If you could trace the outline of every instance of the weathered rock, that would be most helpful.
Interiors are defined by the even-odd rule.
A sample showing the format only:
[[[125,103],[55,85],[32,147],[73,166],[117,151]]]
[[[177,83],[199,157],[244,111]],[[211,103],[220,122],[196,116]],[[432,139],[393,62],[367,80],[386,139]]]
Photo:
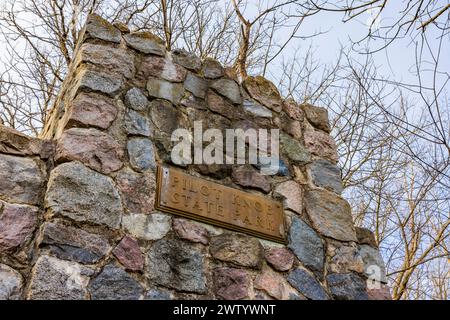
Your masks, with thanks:
[[[370,246],[374,248],[378,248],[378,246],[376,242],[374,233],[368,229],[365,228],[355,227],[357,239],[359,244],[365,244]]]
[[[127,78],[131,78],[135,74],[134,60],[132,55],[127,50],[108,46],[86,43],[82,45],[75,64],[84,63],[92,63],[101,71],[110,74],[118,74]]]
[[[258,164],[254,165],[257,169],[262,170],[262,169],[266,172],[270,172],[279,176],[289,176],[290,172],[288,166],[287,166],[285,161],[280,158],[278,160],[278,171],[274,171],[276,170],[276,159],[272,165],[272,160],[268,157],[261,157],[261,154],[258,158]],[[260,160],[263,159],[262,161]]]
[[[117,43],[121,43],[121,32],[117,29],[111,24],[107,21],[98,15],[94,14],[90,14],[87,19],[85,30],[85,34],[88,38],[92,38]]]
[[[67,115],[67,121],[66,128],[77,127],[95,127],[101,129],[108,129],[112,123],[116,118],[118,112],[117,108],[114,104],[114,101],[106,96],[94,93],[80,93],[73,101],[71,107],[68,108]]]
[[[130,33],[130,29],[129,28],[125,23],[118,21],[114,22],[111,24],[116,28],[122,32],[120,33]]]
[[[89,276],[93,274],[92,270],[84,266],[74,262],[69,262],[45,255],[41,255],[36,262],[31,273],[30,286],[28,294],[28,299],[35,300],[80,300],[89,298],[86,288],[89,280]]]
[[[127,145],[128,153],[131,167],[136,170],[140,172],[150,169],[155,169],[156,167],[155,157],[153,145],[149,139],[145,138],[129,138]]]
[[[308,121],[315,127],[328,133],[330,132],[330,128],[328,118],[328,110],[322,107],[316,107],[309,104],[302,104],[301,107],[305,114]]]
[[[151,97],[165,99],[175,104],[178,104],[184,93],[184,89],[183,84],[179,83],[173,83],[155,78],[151,78],[147,83],[147,89]]]
[[[329,298],[327,294],[318,281],[307,272],[305,270],[297,268],[290,272],[288,278],[288,282],[301,293],[308,298],[314,300],[328,300]]]
[[[114,265],[110,264],[105,266],[99,275],[90,282],[89,286],[89,290],[92,300],[138,300],[143,293],[143,287],[122,269]]]
[[[21,298],[21,293],[23,285],[23,279],[20,273],[8,266],[0,263],[0,300],[17,300]]]
[[[288,246],[294,253],[303,265],[314,272],[319,278],[323,278],[324,258],[324,250],[322,241],[315,231],[299,218],[293,217],[289,233],[289,241]]]
[[[307,128],[304,133],[305,146],[312,154],[323,158],[328,159],[334,163],[337,163],[338,157],[336,150],[336,145],[332,137],[328,134],[322,131],[315,130],[310,128]]]
[[[147,56],[143,61],[140,69],[138,73],[138,78],[146,80],[150,77],[153,78],[160,78],[167,81],[172,82],[183,82],[186,78],[187,72],[184,68],[177,64],[174,64],[171,60],[159,57],[153,56]]]
[[[368,296],[366,290],[365,281],[360,277],[355,274],[351,273],[347,273],[343,274],[331,274],[327,276],[327,281],[332,295],[334,299],[339,300],[367,300]]]
[[[289,270],[292,268],[294,261],[294,255],[287,249],[283,247],[279,248],[274,246],[273,248],[269,248],[265,250],[265,256],[266,260],[275,270],[284,272]]]
[[[364,264],[361,256],[355,243],[351,243],[346,245],[335,243],[329,241],[327,249],[327,254],[330,258],[328,266],[329,273],[345,273],[353,271],[359,273],[364,273]]]
[[[48,159],[53,153],[53,142],[48,140],[43,140],[27,136],[14,129],[4,126],[0,124],[0,152],[13,155],[34,155],[38,156],[43,159]]]
[[[207,98],[208,108],[212,111],[220,114],[228,118],[233,119],[239,118],[240,116],[237,112],[237,107],[233,105],[210,89],[207,94]]]
[[[291,119],[299,121],[303,121],[304,117],[304,115],[303,111],[297,103],[292,99],[288,99],[283,102],[282,108]]]
[[[244,187],[248,188],[252,188],[261,190],[267,193],[271,190],[271,185],[269,181],[266,176],[262,175],[253,169],[247,168],[242,166],[238,166],[233,168],[232,174],[232,178],[234,182]]]
[[[136,271],[142,271],[144,266],[144,258],[141,251],[139,246],[136,240],[126,235],[114,249],[113,252],[114,255],[119,261],[127,270]]]
[[[126,168],[118,173],[116,179],[117,187],[121,194],[124,205],[127,212],[137,214],[137,213],[150,214],[154,207],[154,194],[156,186],[155,177],[153,172],[147,171],[142,174],[137,173],[130,169]]]
[[[315,229],[324,236],[343,241],[356,241],[356,235],[351,214],[351,208],[347,201],[331,192],[319,190],[310,190],[305,193],[305,207]]]
[[[243,102],[244,110],[257,117],[272,118],[272,112],[267,108],[251,100],[244,100]]]
[[[288,134],[280,133],[280,142],[281,152],[285,155],[295,163],[300,164],[305,164],[311,161],[311,155],[306,148],[302,146],[300,142],[292,138]]]
[[[151,125],[147,117],[142,116],[142,115],[135,111],[130,109],[126,111],[124,118],[124,128],[128,135],[137,135],[144,136],[148,137],[152,135]]]
[[[301,186],[296,182],[292,180],[290,180],[280,184],[275,188],[274,192],[274,196],[283,198],[283,204],[285,209],[290,209],[300,214],[302,213],[302,209],[303,193]]]
[[[364,263],[364,272],[370,279],[378,281],[383,283],[387,283],[385,265],[382,257],[379,250],[372,247],[368,245],[360,245],[359,253],[361,256]]]
[[[259,241],[255,238],[241,234],[227,233],[212,238],[210,242],[210,251],[213,257],[219,260],[232,263],[240,266],[249,267],[260,269],[262,265],[262,261],[264,257],[264,250]]]
[[[119,170],[123,165],[122,161],[124,153],[121,146],[112,136],[95,129],[72,128],[65,131],[58,142],[56,149],[55,159],[57,162],[78,161],[95,170],[107,174]]]
[[[205,245],[209,244],[209,232],[203,227],[198,224],[188,220],[184,219],[177,219],[179,218],[173,220],[173,228],[176,233],[178,237],[194,242],[201,243]]]
[[[315,161],[311,165],[310,169],[311,177],[312,181],[316,186],[321,187],[334,192],[341,195],[343,189],[340,169],[336,166],[328,161],[326,160],[320,159]]]
[[[171,220],[170,216],[158,213],[154,213],[149,215],[139,214],[132,214],[123,216],[122,225],[125,229],[128,232],[135,237],[140,239],[147,240],[157,240],[163,238],[167,234],[170,229]]]
[[[148,54],[153,54],[161,56],[164,56],[165,54],[164,42],[160,38],[153,34],[149,32],[135,32],[124,35],[124,39],[127,45],[132,48],[141,52]]]
[[[180,114],[178,110],[172,105],[167,101],[158,99],[151,102],[151,116],[152,120],[156,127],[160,131],[165,133],[171,135],[173,131],[179,127],[179,122]]]
[[[378,283],[372,287],[368,285],[367,288],[367,292],[369,300],[392,300],[391,292],[390,291],[389,286],[385,284]]]
[[[281,300],[285,300],[289,299],[290,294],[294,294],[294,290],[290,286],[282,275],[273,271],[269,268],[265,268],[262,273],[257,276],[254,283],[254,288],[262,290],[266,292],[270,296],[276,299]]]
[[[207,105],[205,101],[202,99],[196,97],[192,94],[188,92],[184,95],[184,97],[180,100],[180,104],[185,107],[188,108],[194,108],[202,110],[206,110],[207,109]]]
[[[181,65],[187,69],[192,71],[197,72],[200,70],[201,66],[201,62],[200,58],[199,58],[192,53],[185,51],[187,50],[181,49],[176,49],[172,51],[171,55],[174,62]]]
[[[187,90],[193,94],[197,97],[204,99],[207,91],[208,89],[208,82],[202,78],[195,75],[191,73],[189,73],[186,78],[184,82],[184,86],[186,90]]]
[[[126,106],[134,110],[138,111],[142,111],[147,110],[149,103],[147,98],[141,89],[134,87],[127,91],[125,95],[124,101]]]
[[[227,300],[238,300],[246,298],[249,294],[250,280],[248,274],[243,270],[234,268],[224,267],[216,268],[213,272],[214,290],[216,295],[220,298]]]
[[[293,137],[298,141],[301,141],[302,137],[302,132],[303,132],[301,123],[299,121],[295,120],[285,119],[283,122],[282,126],[284,131]]]
[[[224,75],[224,71],[221,65],[218,61],[211,58],[207,58],[203,61],[202,68],[202,72],[205,78],[212,79],[220,78]]]
[[[282,100],[278,90],[273,83],[261,76],[251,77],[249,76],[244,80],[243,85],[251,97],[265,106],[272,110],[276,112],[280,112],[282,107]]]
[[[84,264],[92,264],[97,262],[107,254],[111,248],[107,240],[103,237],[99,235],[90,233],[81,229],[69,226],[66,226],[61,223],[48,222],[44,224],[40,246],[48,248],[49,251],[57,257],[64,260],[69,260]]]
[[[144,299],[147,300],[171,300],[173,299],[172,295],[168,291],[160,289],[150,289],[145,295]]]
[[[212,88],[221,95],[227,98],[234,104],[238,104],[242,103],[242,98],[240,92],[239,86],[238,85],[234,80],[228,79],[222,78],[224,79],[215,80],[211,85]]]
[[[114,96],[118,93],[121,88],[123,84],[123,79],[119,76],[114,76],[110,74],[103,72],[95,71],[87,68],[81,70],[77,76],[77,86],[79,90],[100,92],[106,94],[110,96]]]
[[[147,262],[148,274],[151,280],[156,283],[167,287],[182,291],[201,293],[205,293],[207,289],[204,268],[204,259],[202,254],[193,247],[182,241],[171,239],[163,239],[155,242],[148,251]]]
[[[43,171],[38,164],[38,163],[29,158],[0,154],[0,194],[2,199],[7,201],[24,203],[29,204],[38,204],[40,203],[43,191],[45,177]]]
[[[38,208],[25,205],[11,204],[0,201],[0,252],[6,251],[20,247],[30,239],[33,235],[33,233],[37,225]]]
[[[52,171],[49,179],[45,202],[46,206],[53,214],[66,216],[77,221],[87,221],[108,226],[114,228],[119,227],[122,210],[123,212],[119,194],[110,178],[102,175],[92,170],[77,162],[63,163],[57,167]]]

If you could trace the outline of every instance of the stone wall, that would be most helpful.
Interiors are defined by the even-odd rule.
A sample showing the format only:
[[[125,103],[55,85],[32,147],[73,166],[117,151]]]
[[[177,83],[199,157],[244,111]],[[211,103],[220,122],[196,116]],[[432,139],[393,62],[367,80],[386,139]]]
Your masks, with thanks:
[[[374,266],[384,273],[384,266],[372,234],[367,230],[353,227],[350,205],[341,197],[342,187],[335,144],[329,133],[328,115],[326,109],[282,99],[274,85],[261,77],[249,77],[239,84],[233,72],[211,59],[202,60],[181,50],[166,52],[161,40],[149,33],[131,33],[122,25],[112,25],[96,15],[91,15],[82,33],[67,78],[43,131],[41,139],[33,139],[0,125],[0,299],[346,299],[389,298],[388,286],[379,282],[380,289],[368,289],[366,279]],[[192,128],[193,121],[203,120],[204,128],[279,128],[281,145],[280,170],[276,176],[262,176],[254,165],[188,165],[180,169],[187,173],[252,193],[281,200],[283,204],[288,232],[288,245],[282,245],[224,229],[181,218],[155,210],[155,168],[157,163],[171,165],[171,132],[177,128]]]

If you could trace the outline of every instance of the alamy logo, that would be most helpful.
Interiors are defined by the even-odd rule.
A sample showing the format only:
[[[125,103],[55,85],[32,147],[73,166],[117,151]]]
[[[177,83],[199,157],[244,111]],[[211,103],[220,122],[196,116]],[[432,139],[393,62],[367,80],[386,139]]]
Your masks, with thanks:
[[[245,130],[241,129],[225,129],[225,136],[220,129],[208,129],[203,132],[203,125],[202,121],[195,121],[193,131],[183,128],[176,129],[172,134],[171,140],[176,143],[171,152],[171,156],[172,162],[179,165],[196,164],[249,164],[258,165],[262,175],[273,175],[277,173],[279,169],[279,129],[249,129]]]

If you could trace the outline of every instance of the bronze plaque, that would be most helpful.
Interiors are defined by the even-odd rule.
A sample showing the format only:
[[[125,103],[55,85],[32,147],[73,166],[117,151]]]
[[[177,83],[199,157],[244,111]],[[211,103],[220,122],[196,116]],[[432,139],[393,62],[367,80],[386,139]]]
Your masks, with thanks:
[[[157,176],[157,193],[156,206],[159,210],[190,218],[214,225],[250,234],[254,236],[286,244],[283,208],[280,203],[261,196],[245,192],[203,179],[186,174],[180,171],[158,165]]]

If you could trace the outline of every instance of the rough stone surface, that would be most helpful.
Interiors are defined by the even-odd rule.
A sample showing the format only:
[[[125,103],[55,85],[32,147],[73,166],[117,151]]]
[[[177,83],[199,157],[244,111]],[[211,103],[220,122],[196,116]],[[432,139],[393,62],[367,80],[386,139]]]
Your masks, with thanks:
[[[147,82],[147,89],[151,97],[159,98],[167,100],[175,104],[179,103],[184,93],[184,89],[183,84],[177,83],[172,83],[167,81],[161,80],[155,78],[151,79]]]
[[[323,158],[328,159],[334,163],[337,163],[338,157],[336,150],[336,145],[332,137],[325,132],[312,129],[307,129],[304,133],[305,146],[309,151],[312,154]]]
[[[116,180],[117,186],[122,196],[122,200],[125,206],[125,210],[130,213],[139,214],[137,213],[147,214],[151,213],[154,207],[154,194],[156,186],[155,177],[153,172],[147,170],[144,174],[137,173],[130,169],[126,168],[118,173]]]
[[[289,233],[289,241],[288,246],[294,253],[302,264],[313,271],[319,278],[323,278],[324,258],[324,250],[322,241],[315,231],[299,218],[293,217]]]
[[[290,180],[285,182],[284,182],[275,187],[274,194],[275,196],[283,198],[283,204],[285,209],[290,209],[300,214],[302,213],[302,208],[303,192],[301,186],[295,181]]]
[[[304,117],[304,115],[303,111],[297,103],[292,99],[287,99],[289,100],[284,101],[282,106],[283,110],[291,119],[299,121],[303,121]]]
[[[112,123],[116,118],[118,112],[117,108],[114,104],[113,100],[103,95],[92,93],[80,93],[72,103],[71,107],[68,108],[67,122],[66,127],[95,127],[101,129],[108,129]]]
[[[136,271],[142,271],[144,266],[144,258],[141,251],[139,246],[136,240],[126,235],[114,249],[113,252],[114,255],[119,261],[127,270]]]
[[[285,121],[283,118],[283,124],[282,124],[284,131],[293,137],[298,141],[301,141],[302,137],[302,132],[303,132],[301,123],[299,121],[286,119]]]
[[[135,237],[140,239],[147,240],[157,240],[163,238],[167,234],[170,229],[171,220],[170,216],[164,214],[154,213],[149,215],[139,214],[132,214],[123,216],[122,225],[125,229],[128,232]]]
[[[187,72],[184,68],[177,64],[174,64],[171,60],[159,57],[153,56],[147,56],[143,61],[140,69],[138,73],[138,77],[145,80],[151,77],[155,78],[158,77],[164,80],[171,82],[183,82],[186,78]]]
[[[29,158],[0,154],[0,197],[4,200],[14,202],[19,202],[29,204],[39,204],[41,200],[44,184],[44,174],[37,162]]]
[[[328,112],[326,108],[313,106],[309,104],[302,104],[301,107],[305,114],[308,121],[315,127],[328,133],[330,132],[330,129],[328,117]]]
[[[160,289],[150,289],[145,295],[145,300],[172,300],[173,298],[171,294],[168,291]]]
[[[378,246],[376,242],[374,233],[368,229],[366,228],[355,227],[357,239],[359,244],[365,244],[370,246],[374,248],[378,248]]]
[[[95,14],[88,15],[88,18],[86,24],[86,28],[85,32],[88,37],[116,43],[121,43],[121,32],[106,20]]]
[[[346,245],[335,243],[329,243],[327,249],[327,254],[330,258],[328,266],[329,273],[345,273],[353,271],[359,273],[364,273],[364,264],[361,256],[356,245],[353,243]]]
[[[207,58],[203,61],[202,68],[202,72],[205,78],[212,79],[214,79],[222,77],[224,73],[223,67],[221,65],[218,61],[211,58]]]
[[[162,132],[171,135],[173,131],[179,127],[179,121],[180,115],[178,110],[167,101],[158,99],[151,102],[151,116],[152,120],[159,132]]]
[[[123,84],[123,79],[119,76],[114,76],[104,72],[95,71],[90,69],[81,70],[78,76],[78,87],[80,90],[101,92],[110,96],[114,96],[118,93],[121,88]]]
[[[328,191],[316,190],[310,190],[305,193],[305,204],[306,210],[312,222],[315,229],[324,236],[343,241],[356,241],[356,235],[352,219],[350,206],[347,201],[336,195]]]
[[[198,224],[188,220],[184,219],[177,219],[179,218],[173,220],[173,228],[176,233],[178,237],[194,242],[201,243],[205,245],[209,244],[209,232],[203,227]]]
[[[172,51],[171,55],[174,62],[181,65],[187,69],[197,72],[200,70],[201,66],[201,62],[200,58],[193,54],[183,49],[176,49]]]
[[[237,118],[239,115],[236,114],[236,107],[230,103],[225,99],[221,96],[217,94],[213,91],[209,90],[207,94],[207,100],[209,109],[214,112],[218,113],[228,118],[233,119]]]
[[[249,76],[244,80],[243,85],[251,97],[270,109],[276,112],[280,112],[282,108],[282,100],[277,88],[276,89],[275,85],[263,77],[260,76],[252,77]]]
[[[283,272],[291,269],[293,265],[294,261],[294,255],[287,249],[283,247],[279,248],[274,246],[273,248],[269,248],[265,250],[265,256],[266,260],[275,270]]]
[[[368,285],[367,292],[369,300],[392,300],[392,298],[389,287],[385,284],[378,283],[373,287],[369,287]]]
[[[135,72],[134,61],[133,56],[128,53],[127,50],[100,45],[92,44],[85,44],[81,47],[77,63],[89,63],[93,64],[103,72],[114,74],[118,74],[127,78],[131,78]]]
[[[314,300],[328,300],[329,298],[327,294],[318,281],[307,272],[305,270],[297,268],[290,272],[287,279],[289,283],[301,293],[308,298]]]
[[[74,262],[69,262],[45,255],[41,255],[36,262],[32,271],[28,295],[28,299],[35,300],[82,300],[87,299],[88,294],[86,289],[89,279],[93,272],[92,270],[84,266]]]
[[[255,238],[240,234],[236,234],[226,233],[212,238],[210,242],[210,251],[213,257],[219,260],[232,263],[240,266],[256,268],[260,269],[261,267],[264,256],[264,250],[259,241]]]
[[[126,106],[134,110],[138,111],[142,111],[147,110],[149,103],[147,98],[144,94],[141,89],[134,87],[132,88],[126,92],[124,100]]]
[[[165,52],[163,41],[158,37],[149,32],[135,32],[124,35],[124,39],[128,46],[134,49],[147,54],[153,54],[161,56],[164,56]]]
[[[23,279],[20,273],[8,266],[0,263],[0,300],[17,300],[21,298],[21,294],[23,283]]]
[[[242,98],[240,92],[239,86],[237,84],[234,80],[228,79],[222,78],[224,79],[215,80],[215,81],[211,83],[211,87],[217,92],[223,96],[229,99],[232,103],[236,104],[240,104],[242,102]]]
[[[104,267],[100,274],[91,281],[89,285],[89,290],[92,300],[138,300],[143,293],[143,289],[141,285],[122,269],[116,266],[109,264]]]
[[[312,162],[310,169],[312,181],[316,186],[321,187],[334,192],[341,195],[343,189],[341,177],[341,172],[339,168],[333,164],[326,160],[320,159]]]
[[[61,259],[65,260],[69,260],[84,264],[92,264],[97,262],[107,254],[111,248],[107,240],[100,235],[90,233],[81,229],[69,226],[66,226],[61,223],[48,222],[44,224],[42,235],[42,239],[40,243],[40,247],[46,247],[52,254]]]
[[[191,73],[189,73],[186,78],[184,82],[184,87],[196,97],[204,99],[207,91],[208,89],[208,82],[202,78],[194,75]]]
[[[92,170],[77,162],[71,162],[60,165],[52,171],[49,179],[45,202],[46,206],[53,214],[66,216],[77,221],[87,221],[108,226],[114,228],[119,227],[122,210],[123,212],[119,194],[110,178],[104,176]]]
[[[148,274],[151,280],[160,285],[183,291],[201,293],[205,293],[207,289],[204,268],[204,258],[202,254],[193,247],[182,241],[170,239],[171,240],[163,239],[154,243],[148,251],[147,262]]]
[[[149,137],[152,133],[150,122],[148,118],[144,116],[133,110],[127,110],[125,114],[124,121],[124,127],[128,135],[137,135]]]
[[[285,300],[289,299],[290,294],[294,293],[294,290],[290,286],[284,277],[280,274],[271,270],[269,268],[265,268],[261,274],[257,276],[254,282],[254,288],[262,290],[266,292],[270,296],[276,299],[280,300],[284,299]]]
[[[0,152],[2,153],[14,155],[34,155],[38,156],[43,159],[48,159],[53,153],[53,142],[49,140],[43,140],[36,138],[30,137],[14,129],[2,125],[0,119]]]
[[[339,300],[367,300],[368,296],[366,291],[365,282],[362,278],[352,273],[346,273],[344,274],[331,274],[327,276],[327,281],[332,295],[334,299]]]
[[[368,245],[361,245],[360,248],[359,253],[361,256],[364,263],[364,272],[370,279],[374,279],[383,283],[387,283],[385,265],[382,256],[378,250]]]
[[[213,270],[214,290],[217,296],[222,299],[229,300],[238,300],[246,298],[249,294],[250,280],[248,274],[243,270],[235,268],[224,267],[220,267]]]
[[[156,165],[153,144],[149,139],[143,138],[131,138],[128,142],[127,146],[130,163],[133,169],[141,172],[150,169],[155,169]]]
[[[300,142],[292,138],[288,134],[280,133],[280,148],[282,153],[284,154],[295,163],[299,164],[303,164],[307,163],[311,161],[311,155],[306,148],[302,146]]]
[[[271,186],[269,181],[266,176],[262,175],[258,172],[253,169],[247,168],[240,166],[233,168],[232,177],[235,183],[247,188],[252,188],[261,190],[267,193],[271,190]]]
[[[112,136],[95,129],[71,128],[63,133],[57,145],[56,149],[55,160],[58,162],[79,161],[91,168],[102,173],[108,174],[118,170],[124,165],[122,161],[124,153],[121,146]]]
[[[21,246],[31,238],[37,225],[38,215],[38,208],[25,205],[11,204],[0,201],[0,253],[9,250],[17,248]]]
[[[244,100],[243,102],[244,110],[257,117],[272,118],[272,112],[267,108],[263,106],[262,105],[250,100]]]

